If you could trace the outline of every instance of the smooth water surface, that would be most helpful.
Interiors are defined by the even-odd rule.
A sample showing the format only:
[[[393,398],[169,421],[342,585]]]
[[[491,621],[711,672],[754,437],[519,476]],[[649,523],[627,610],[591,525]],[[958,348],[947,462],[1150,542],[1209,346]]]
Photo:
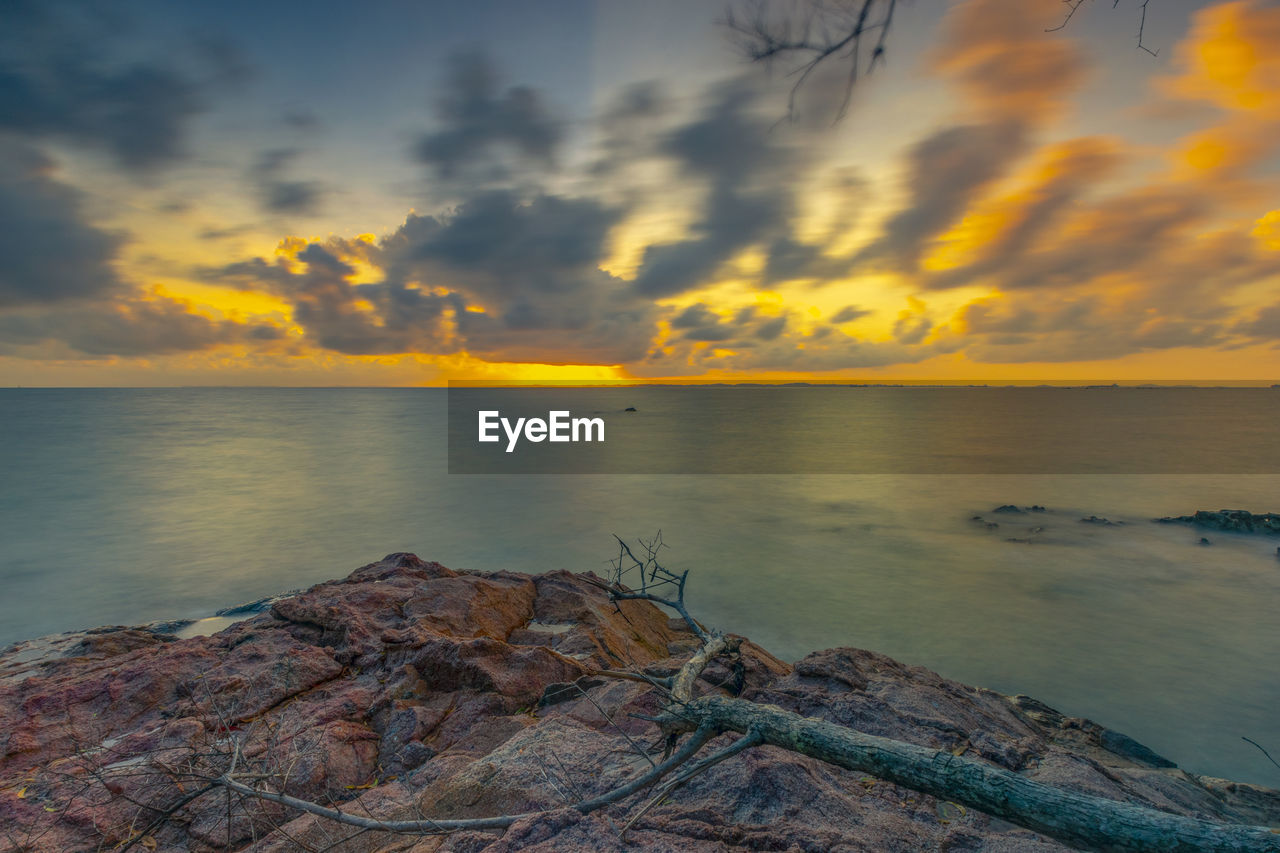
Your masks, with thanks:
[[[1280,774],[1242,735],[1280,752],[1280,538],[1208,533],[1212,546],[1198,546],[1201,530],[1150,523],[1150,518],[1208,509],[1280,510],[1280,475],[973,475],[969,474],[448,476],[445,392],[432,389],[284,390],[280,389],[0,390],[0,643],[82,627],[209,615],[218,608],[340,576],[391,551],[411,551],[455,568],[602,571],[612,552],[610,533],[638,537],[662,528],[672,565],[691,569],[690,604],[705,622],[747,635],[786,659],[838,644],[871,648],[965,681],[1010,693],[1021,692],[1125,732],[1193,771],[1280,787]],[[986,424],[932,422],[924,411],[920,429],[946,430],[949,442],[1001,457]],[[1255,397],[1231,415],[1244,436],[1274,430],[1274,398]],[[859,428],[837,396],[806,403],[806,424]],[[1005,503],[1047,505],[1044,515],[992,515],[991,508]],[[678,452],[679,431],[654,428],[654,454]],[[1119,398],[1077,396],[1078,405],[1114,405]],[[1255,451],[1246,441],[1225,447],[1238,460]],[[1110,526],[1080,524],[1089,514],[1127,523]],[[635,406],[646,414],[646,389],[635,389]],[[885,454],[902,452],[882,434]],[[1208,442],[1216,436],[1211,418],[1202,433]],[[1000,524],[990,531],[974,514]]]

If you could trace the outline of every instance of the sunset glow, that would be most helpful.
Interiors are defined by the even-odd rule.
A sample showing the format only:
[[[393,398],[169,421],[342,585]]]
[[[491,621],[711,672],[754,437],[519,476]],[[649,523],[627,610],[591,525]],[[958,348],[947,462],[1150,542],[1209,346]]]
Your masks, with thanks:
[[[357,34],[320,20],[304,26],[315,43],[349,42],[346,53],[294,60],[234,15],[207,8],[195,22],[141,0],[130,4],[81,73],[117,83],[132,66],[158,79],[152,98],[79,106],[45,47],[89,43],[94,13],[67,4],[18,14],[0,56],[35,94],[0,127],[0,383],[7,385],[333,384],[438,385],[456,378],[556,379],[1181,380],[1280,380],[1280,7],[1258,0],[1171,3],[1151,12],[1143,38],[1159,55],[1134,50],[1133,21],[1123,9],[1089,9],[1058,32],[1059,3],[994,0],[912,3],[896,24],[886,64],[857,82],[848,114],[835,121],[839,90],[816,78],[787,120],[791,78],[742,61],[719,21],[724,4],[565,2],[572,29],[523,45],[521,11],[496,29],[466,12],[437,27],[429,16],[377,21]],[[648,56],[627,48],[637,27],[670,34],[665,50]],[[215,31],[222,49],[177,51],[171,39]],[[126,115],[146,132],[135,139],[116,120]],[[49,118],[60,106],[82,117]]]

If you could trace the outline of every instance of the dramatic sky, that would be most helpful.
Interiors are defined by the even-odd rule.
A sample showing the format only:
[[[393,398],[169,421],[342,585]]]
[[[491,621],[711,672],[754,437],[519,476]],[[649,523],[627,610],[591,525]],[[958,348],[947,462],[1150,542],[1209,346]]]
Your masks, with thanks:
[[[846,115],[837,121],[846,63],[810,77],[788,119],[789,66],[749,64],[723,25],[728,0],[580,0],[338,3],[4,0],[0,30],[0,385],[415,385],[457,378],[636,377],[1280,381],[1280,3],[1151,1],[1143,43],[1158,55],[1137,49],[1139,0],[1087,3],[1063,31],[1061,0],[921,0],[898,4],[885,62],[858,80]]]

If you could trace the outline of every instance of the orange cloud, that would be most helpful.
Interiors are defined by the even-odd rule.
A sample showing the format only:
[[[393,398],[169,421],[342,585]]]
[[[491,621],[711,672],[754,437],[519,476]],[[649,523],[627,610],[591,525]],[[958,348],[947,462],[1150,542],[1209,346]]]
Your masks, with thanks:
[[[1077,88],[1084,78],[1086,66],[1079,52],[1071,41],[1060,34],[1045,33],[1045,7],[1023,0],[971,0],[953,5],[947,17],[947,34],[942,45],[934,54],[934,68],[952,77],[977,106],[996,117],[1019,120],[1048,119],[1059,110],[1063,99]]]
[[[1266,248],[1273,250],[1280,251],[1280,210],[1273,210],[1258,219],[1252,233],[1262,244]]]
[[[1196,15],[1188,38],[1177,47],[1177,60],[1183,71],[1178,76],[1163,79],[1159,84],[1171,95],[1188,100],[1206,100],[1225,110],[1266,113],[1273,118],[1280,117],[1280,7],[1263,5],[1249,0],[1235,0],[1202,10]]]
[[[971,282],[1020,257],[1049,229],[1064,217],[1078,198],[1113,170],[1120,160],[1121,145],[1116,141],[1100,137],[1085,137],[1045,146],[1025,176],[1017,180],[1017,189],[1005,195],[977,204],[959,223],[938,238],[923,265],[924,269],[935,274],[930,283],[931,288],[952,287]]]
[[[1225,113],[1222,122],[1184,138],[1173,154],[1176,168],[1190,174],[1216,177],[1250,168],[1274,148],[1280,133],[1280,7],[1243,0],[1236,0],[1206,8],[1197,14],[1188,37],[1176,48],[1177,75],[1156,80],[1157,89],[1178,100],[1207,102]]]

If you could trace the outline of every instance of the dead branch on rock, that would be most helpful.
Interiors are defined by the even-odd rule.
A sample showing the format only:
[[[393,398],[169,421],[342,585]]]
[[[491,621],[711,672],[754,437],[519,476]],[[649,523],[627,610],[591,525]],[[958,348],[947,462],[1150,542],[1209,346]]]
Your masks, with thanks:
[[[651,765],[629,781],[589,798],[561,762],[557,771],[538,754],[544,779],[568,808],[587,815],[660,785],[621,827],[623,838],[648,812],[696,776],[751,749],[768,746],[803,755],[997,817],[1081,849],[1103,851],[1280,851],[1280,835],[1269,828],[1200,820],[1050,786],[982,760],[865,733],[832,722],[801,716],[776,706],[728,695],[714,687],[700,692],[699,681],[715,659],[739,655],[743,640],[701,626],[689,613],[684,599],[689,573],[664,566],[661,534],[633,545],[617,537],[619,552],[608,580],[586,576],[615,603],[643,599],[678,614],[698,640],[698,647],[672,675],[656,679],[643,673],[605,670],[590,674],[642,680],[653,687],[661,703],[659,714],[643,717],[657,726],[665,754],[656,762],[628,735],[626,739]],[[325,850],[368,831],[423,836],[470,830],[502,831],[521,821],[549,816],[552,809],[486,817],[389,819],[355,812],[340,794],[323,787],[318,798],[288,794],[300,767],[315,761],[323,748],[314,731],[289,731],[287,718],[263,726],[222,709],[206,682],[189,690],[191,703],[207,721],[207,735],[175,750],[157,750],[146,762],[115,767],[106,752],[90,775],[106,790],[137,804],[137,813],[128,828],[103,829],[106,845],[125,851],[156,845],[153,836],[167,822],[203,820],[217,831],[224,820],[226,848],[245,836],[254,840],[273,832],[304,850],[317,850],[289,834],[285,824],[304,813],[355,833],[330,838]],[[698,757],[712,740],[732,732],[741,736],[709,755]],[[609,723],[621,730],[599,702],[591,701]],[[329,786],[322,767],[310,774]],[[582,684],[569,685],[585,695]]]

